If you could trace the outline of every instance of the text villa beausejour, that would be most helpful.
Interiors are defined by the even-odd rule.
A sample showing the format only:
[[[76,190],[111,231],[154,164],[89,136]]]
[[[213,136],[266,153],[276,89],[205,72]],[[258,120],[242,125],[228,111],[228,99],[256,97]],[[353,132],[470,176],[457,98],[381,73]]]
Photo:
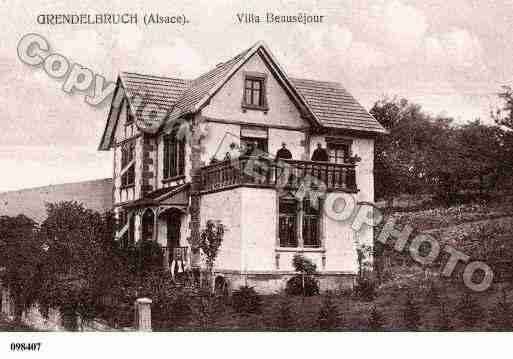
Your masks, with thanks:
[[[101,13],[89,14],[85,13],[53,14],[48,13],[37,15],[36,20],[38,24],[45,25],[102,25],[137,24],[141,23],[145,25],[159,24],[184,25],[190,23],[190,19],[185,14],[171,14],[149,13],[139,14],[141,13]]]
[[[313,14],[302,12],[294,14],[278,14],[270,12],[266,12],[265,14],[259,14],[251,12],[246,13],[236,13],[236,22],[243,24],[307,24],[322,23],[326,20],[326,16],[317,14]]]

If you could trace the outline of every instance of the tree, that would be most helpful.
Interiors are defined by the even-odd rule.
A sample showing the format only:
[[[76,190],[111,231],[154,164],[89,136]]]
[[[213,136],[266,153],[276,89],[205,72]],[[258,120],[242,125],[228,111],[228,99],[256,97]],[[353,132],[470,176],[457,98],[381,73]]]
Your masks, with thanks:
[[[503,101],[502,107],[498,108],[495,112],[492,112],[492,117],[498,125],[504,126],[512,130],[513,130],[513,88],[510,86],[502,86],[502,90],[498,93],[498,97]]]
[[[213,267],[218,254],[219,249],[222,243],[225,231],[225,227],[222,223],[218,221],[208,220],[205,228],[201,231],[200,236],[199,247],[206,257],[206,263],[210,278],[209,282],[212,286],[213,276]]]
[[[440,199],[450,203],[456,200],[458,192],[462,190],[471,190],[476,186],[482,191],[493,188],[499,178],[508,178],[506,174],[511,172],[513,153],[513,131],[506,131],[498,126],[487,126],[477,120],[464,125],[456,125],[451,118],[440,116],[434,117],[423,112],[420,106],[412,103],[405,99],[385,98],[376,102],[370,112],[391,133],[387,135],[379,135],[375,142],[375,176],[376,196],[389,202],[399,194],[434,193]],[[506,125],[513,122],[502,119],[500,123]]]
[[[21,320],[22,312],[36,301],[41,281],[41,268],[43,252],[43,247],[37,236],[37,223],[24,215],[19,215],[15,217],[3,216],[0,217],[0,267],[3,267],[2,276],[2,281],[9,289],[15,305],[15,316],[17,320]]]
[[[126,273],[123,263],[113,236],[114,220],[111,213],[102,214],[85,208],[82,204],[72,201],[55,203],[47,203],[47,217],[40,227],[40,237],[46,249],[42,266],[43,276],[42,287],[39,297],[40,304],[44,307],[59,307],[67,321],[69,329],[76,329],[76,317],[80,314],[83,319],[90,320],[95,316],[97,300],[114,287]]]

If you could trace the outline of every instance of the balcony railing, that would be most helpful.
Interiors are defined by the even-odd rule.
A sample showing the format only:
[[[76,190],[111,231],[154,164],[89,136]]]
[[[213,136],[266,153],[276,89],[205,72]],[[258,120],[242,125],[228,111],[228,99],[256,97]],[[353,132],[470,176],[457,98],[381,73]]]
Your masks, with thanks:
[[[217,162],[201,168],[201,191],[208,192],[239,186],[252,186],[294,188],[298,188],[303,185],[318,188],[323,187],[327,190],[336,190],[352,192],[356,192],[355,164],[338,164],[326,162],[287,160],[277,160],[264,157],[240,157],[236,159]]]

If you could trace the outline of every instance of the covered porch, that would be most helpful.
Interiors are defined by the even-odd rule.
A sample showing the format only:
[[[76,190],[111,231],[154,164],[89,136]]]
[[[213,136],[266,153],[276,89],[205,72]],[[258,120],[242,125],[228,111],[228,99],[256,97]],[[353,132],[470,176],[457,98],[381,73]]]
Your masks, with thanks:
[[[189,185],[182,185],[171,188],[163,188],[148,194],[146,197],[127,206],[122,209],[127,215],[128,237],[132,237],[131,242],[135,243],[141,241],[152,241],[158,243],[163,251],[163,265],[165,269],[174,270],[178,265],[180,270],[182,270],[189,265],[189,249],[187,240],[189,215],[188,216],[189,196]]]

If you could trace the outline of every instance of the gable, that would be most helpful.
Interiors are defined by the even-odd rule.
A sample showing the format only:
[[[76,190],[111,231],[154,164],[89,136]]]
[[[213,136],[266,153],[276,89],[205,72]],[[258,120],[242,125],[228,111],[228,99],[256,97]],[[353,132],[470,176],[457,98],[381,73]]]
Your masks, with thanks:
[[[210,99],[208,105],[202,109],[202,115],[212,118],[232,122],[240,122],[267,125],[292,127],[295,128],[304,128],[310,125],[309,121],[305,119],[298,105],[290,96],[283,86],[280,79],[276,78],[275,73],[271,71],[271,67],[263,57],[260,52],[256,52],[242,65]],[[268,111],[245,109],[242,106],[244,94],[244,82],[246,76],[256,75],[265,75],[265,94],[267,102]]]
[[[132,138],[141,132],[137,127],[134,120],[130,123],[127,122],[128,114],[130,110],[127,98],[125,97],[122,101],[118,114],[117,123],[114,134],[114,139],[113,144]]]

